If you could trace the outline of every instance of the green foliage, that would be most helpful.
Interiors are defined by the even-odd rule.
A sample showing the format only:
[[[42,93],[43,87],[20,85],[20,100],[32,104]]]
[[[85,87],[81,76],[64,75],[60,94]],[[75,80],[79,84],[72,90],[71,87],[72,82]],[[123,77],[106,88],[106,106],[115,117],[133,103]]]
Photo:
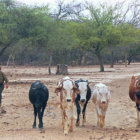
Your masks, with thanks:
[[[0,51],[8,44],[12,44],[10,46],[9,53],[16,55],[22,54],[22,51],[26,53],[26,55],[33,55],[33,52],[38,54],[42,60],[48,60],[46,53],[49,55],[57,55],[56,58],[60,57],[75,56],[74,52],[79,52],[81,53],[80,57],[86,53],[91,52],[95,54],[100,59],[104,54],[108,56],[108,52],[116,49],[120,47],[124,50],[130,52],[130,50],[134,53],[139,50],[140,36],[140,29],[136,28],[136,27],[125,22],[118,22],[121,16],[117,10],[119,8],[105,5],[96,6],[90,5],[86,6],[89,12],[89,16],[86,17],[81,15],[79,20],[75,21],[71,19],[67,18],[65,20],[59,19],[59,20],[49,11],[48,6],[40,7],[28,7],[23,5],[19,5],[15,2],[11,0],[2,0],[0,3]],[[67,54],[71,52],[74,54]]]
[[[133,26],[134,25],[126,24],[127,23],[119,25],[119,27],[121,31],[123,37],[122,41],[122,45],[128,46],[128,45],[139,42],[140,40],[140,30]]]
[[[109,8],[102,5],[101,6],[100,8],[97,8],[91,5],[91,6],[88,7],[88,9],[90,13],[91,18],[89,19],[84,19],[82,24],[80,26],[77,35],[80,40],[80,43],[83,49],[87,50],[88,49],[94,49],[96,54],[100,54],[102,50],[108,47],[108,46],[112,46],[119,43],[122,37],[121,35],[121,31],[119,29],[115,24],[114,26],[114,21],[116,20],[117,16],[113,16],[114,9],[111,7],[109,7]]]
[[[11,3],[11,6],[10,3],[8,3],[8,0],[7,1],[2,1],[0,2],[0,12],[1,14],[0,14],[0,43],[2,46],[9,43],[10,41],[13,40],[14,38],[16,38],[16,35],[13,34],[16,27],[16,23],[14,22],[13,17],[15,16],[12,14],[13,13],[13,10],[12,9],[13,7],[12,7],[12,3]],[[12,2],[12,1],[9,1],[9,2]],[[6,3],[5,3],[6,2]]]

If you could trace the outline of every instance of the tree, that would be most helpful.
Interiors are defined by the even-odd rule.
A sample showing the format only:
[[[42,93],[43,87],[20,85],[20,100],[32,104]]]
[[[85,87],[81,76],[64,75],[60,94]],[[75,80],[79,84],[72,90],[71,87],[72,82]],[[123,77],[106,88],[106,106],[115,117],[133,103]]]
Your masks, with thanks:
[[[1,47],[0,54],[0,60],[2,56],[6,49],[14,44],[18,37],[15,33],[16,25],[15,21],[13,20],[14,18],[14,8],[15,6],[13,1],[11,0],[8,0],[4,1],[0,1],[0,12],[1,10],[0,19],[0,49]]]
[[[118,42],[113,41],[112,35],[112,33],[114,37],[118,36],[118,41],[121,37],[120,33],[117,28],[114,24],[114,22],[118,16],[119,15],[114,14],[115,10],[115,9],[111,7],[107,7],[102,5],[98,8],[97,8],[92,5],[90,5],[86,8],[89,10],[90,14],[90,19],[83,19],[83,22],[79,28],[78,34],[77,36],[79,37],[80,41],[80,43],[84,50],[94,50],[94,52],[98,58],[100,66],[100,71],[102,72],[104,71],[104,67],[103,63],[102,54],[105,49],[106,48],[110,45],[113,45],[117,43]],[[109,34],[108,31],[113,29],[113,32]]]
[[[106,36],[105,34],[106,37],[109,50],[111,53],[111,68],[115,67],[114,66],[114,50],[118,45],[119,47],[119,43],[120,44],[122,40],[122,36],[121,31],[117,25],[113,25],[115,26],[108,26],[106,32]]]
[[[124,51],[125,65],[126,67],[127,65],[127,57],[129,49],[129,47],[133,47],[135,45],[133,44],[139,43],[140,39],[140,29],[138,29],[133,25],[125,23],[118,25],[121,27],[119,27],[121,31],[123,38],[121,44],[121,46],[125,48]]]

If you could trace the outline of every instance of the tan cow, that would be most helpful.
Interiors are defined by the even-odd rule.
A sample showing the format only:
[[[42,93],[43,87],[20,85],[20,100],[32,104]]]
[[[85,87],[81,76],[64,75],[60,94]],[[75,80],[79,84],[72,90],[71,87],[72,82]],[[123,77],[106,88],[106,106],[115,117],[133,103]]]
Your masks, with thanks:
[[[109,88],[105,85],[101,83],[97,84],[96,84],[93,89],[92,99],[96,107],[97,117],[98,117],[97,126],[101,127],[102,128],[104,127],[105,123],[105,117],[109,102],[110,98],[110,92]]]
[[[62,113],[62,126],[64,130],[64,134],[66,135],[70,132],[68,131],[73,131],[73,127],[74,111],[74,105],[75,101],[76,93],[80,93],[79,89],[76,87],[72,79],[71,80],[68,76],[59,81],[58,86],[55,90],[55,93],[60,93],[60,106]]]

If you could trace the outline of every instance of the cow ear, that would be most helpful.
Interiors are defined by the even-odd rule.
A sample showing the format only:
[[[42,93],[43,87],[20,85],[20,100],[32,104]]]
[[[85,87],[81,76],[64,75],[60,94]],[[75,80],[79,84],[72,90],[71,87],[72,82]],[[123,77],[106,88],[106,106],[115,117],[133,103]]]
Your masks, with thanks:
[[[55,93],[61,92],[62,88],[63,87],[58,87],[55,89]]]
[[[92,83],[93,82],[89,82],[88,80],[88,85]]]

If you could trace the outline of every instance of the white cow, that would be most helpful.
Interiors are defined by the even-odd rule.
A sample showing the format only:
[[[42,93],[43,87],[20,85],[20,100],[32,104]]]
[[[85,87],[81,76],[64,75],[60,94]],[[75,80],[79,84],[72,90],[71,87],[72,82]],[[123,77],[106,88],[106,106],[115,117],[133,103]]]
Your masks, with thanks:
[[[73,127],[74,111],[74,105],[77,92],[78,93],[80,93],[79,89],[76,87],[72,79],[71,80],[68,76],[59,81],[58,86],[55,90],[55,94],[56,93],[60,92],[60,105],[62,113],[62,126],[64,130],[64,133],[65,135],[68,134],[69,131],[73,131]]]
[[[97,115],[98,119],[97,126],[101,127],[102,128],[103,128],[105,124],[104,120],[105,122],[105,117],[106,111],[108,107],[108,105],[110,98],[111,94],[110,96],[110,91],[108,87],[105,85],[101,83],[97,84],[96,84],[93,89],[92,99],[96,107]]]

